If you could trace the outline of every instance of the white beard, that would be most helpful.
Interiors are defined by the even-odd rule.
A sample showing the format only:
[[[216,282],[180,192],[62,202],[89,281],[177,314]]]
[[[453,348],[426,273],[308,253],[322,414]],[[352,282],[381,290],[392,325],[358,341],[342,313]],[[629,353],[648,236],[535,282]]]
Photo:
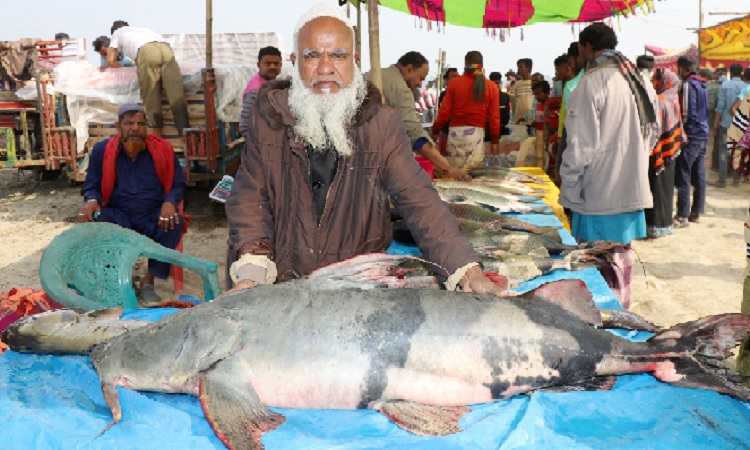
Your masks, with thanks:
[[[300,138],[315,151],[323,151],[332,146],[340,156],[345,157],[351,156],[354,151],[353,145],[349,134],[351,124],[366,94],[366,84],[359,69],[355,66],[353,79],[350,87],[342,88],[336,94],[328,93],[316,94],[302,82],[297,69],[292,72],[292,84],[289,95],[289,105],[292,113],[296,120],[293,128],[296,135]]]

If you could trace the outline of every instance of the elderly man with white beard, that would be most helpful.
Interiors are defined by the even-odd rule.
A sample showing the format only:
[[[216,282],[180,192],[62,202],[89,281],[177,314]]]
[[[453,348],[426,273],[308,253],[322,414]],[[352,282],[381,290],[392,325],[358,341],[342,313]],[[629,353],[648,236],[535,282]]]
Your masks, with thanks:
[[[346,16],[333,6],[317,5],[300,19],[294,34],[294,50],[299,58],[291,79],[267,82],[259,92],[249,123],[250,135],[226,210],[230,228],[230,248],[235,260],[230,269],[236,290],[303,277],[316,269],[357,255],[384,251],[391,243],[390,203],[403,216],[425,258],[434,263],[436,275],[448,288],[480,293],[502,294],[502,290],[484,275],[472,246],[459,231],[455,220],[432,186],[430,178],[419,166],[412,155],[411,145],[397,112],[383,105],[379,91],[365,80],[355,63],[353,30],[346,24]]]

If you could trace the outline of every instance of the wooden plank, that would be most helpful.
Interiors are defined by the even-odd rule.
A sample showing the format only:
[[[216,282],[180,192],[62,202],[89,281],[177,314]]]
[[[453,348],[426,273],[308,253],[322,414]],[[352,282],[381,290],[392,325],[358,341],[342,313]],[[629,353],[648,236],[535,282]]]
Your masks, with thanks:
[[[188,104],[188,117],[190,122],[205,121],[205,109],[203,104]],[[173,114],[171,110],[168,105],[163,107],[162,114],[165,122],[169,122],[174,123]]]

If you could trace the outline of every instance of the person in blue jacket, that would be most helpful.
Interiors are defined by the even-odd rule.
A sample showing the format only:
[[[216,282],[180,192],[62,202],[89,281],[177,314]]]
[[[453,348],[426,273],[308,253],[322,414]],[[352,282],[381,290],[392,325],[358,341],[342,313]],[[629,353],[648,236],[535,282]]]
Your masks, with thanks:
[[[683,125],[688,141],[683,146],[680,154],[677,159],[677,165],[675,179],[675,186],[678,192],[677,214],[674,220],[676,228],[688,226],[688,222],[699,223],[700,215],[704,213],[706,188],[705,158],[707,145],[709,137],[709,124],[708,81],[696,74],[697,66],[696,60],[690,56],[681,56],[678,61],[678,73],[683,81],[680,94],[681,100]],[[690,200],[690,185],[694,186],[692,206]]]

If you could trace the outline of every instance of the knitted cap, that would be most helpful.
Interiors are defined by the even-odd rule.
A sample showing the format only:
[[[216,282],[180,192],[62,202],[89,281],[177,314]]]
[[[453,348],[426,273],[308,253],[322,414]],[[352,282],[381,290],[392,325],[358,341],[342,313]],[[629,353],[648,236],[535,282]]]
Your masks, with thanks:
[[[338,20],[347,25],[351,29],[349,25],[347,16],[341,8],[328,4],[321,3],[314,6],[303,15],[299,20],[294,30],[294,45],[293,52],[299,52],[298,45],[298,36],[300,31],[306,24],[315,19],[322,17],[330,17]],[[352,28],[352,36],[354,37],[353,32]]]

